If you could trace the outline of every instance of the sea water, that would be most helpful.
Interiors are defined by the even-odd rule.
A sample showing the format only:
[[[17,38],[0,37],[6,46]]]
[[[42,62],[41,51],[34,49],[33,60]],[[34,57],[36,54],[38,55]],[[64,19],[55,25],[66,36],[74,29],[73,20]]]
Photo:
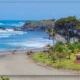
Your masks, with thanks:
[[[48,39],[50,38],[49,37],[47,33],[43,31],[8,31],[4,30],[6,31],[0,31],[0,51],[9,50],[20,49],[24,50],[22,49],[35,49],[43,47],[46,45],[51,44],[49,45],[53,44],[53,41]],[[10,21],[0,21],[0,26],[5,28],[9,28],[19,26],[19,27],[23,25],[25,22],[26,21],[12,21],[8,20]]]

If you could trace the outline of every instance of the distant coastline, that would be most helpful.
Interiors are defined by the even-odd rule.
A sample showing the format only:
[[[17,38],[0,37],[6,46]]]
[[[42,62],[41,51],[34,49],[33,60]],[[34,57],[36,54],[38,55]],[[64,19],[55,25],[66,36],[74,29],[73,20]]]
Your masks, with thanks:
[[[16,30],[17,31],[44,31],[49,27],[54,26],[55,19],[54,21],[54,19],[50,19],[48,20],[39,20],[41,21],[35,20],[21,20],[23,21],[19,20],[11,20],[12,21],[9,20],[0,20],[0,29],[4,29],[3,30],[7,28]],[[10,23],[8,22],[10,21]],[[16,23],[16,24],[15,25],[15,23]]]

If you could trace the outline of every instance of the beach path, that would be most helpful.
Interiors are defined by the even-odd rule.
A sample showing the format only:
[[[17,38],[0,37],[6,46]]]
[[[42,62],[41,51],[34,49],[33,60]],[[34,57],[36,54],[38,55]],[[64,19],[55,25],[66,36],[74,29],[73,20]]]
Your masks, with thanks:
[[[70,71],[71,72],[67,71],[60,70],[54,69],[50,69],[40,66],[36,64],[26,55],[24,51],[22,51],[18,52],[18,53],[13,55],[8,52],[10,54],[0,55],[0,75],[73,75],[74,74],[75,76],[76,72],[74,73],[73,73]]]

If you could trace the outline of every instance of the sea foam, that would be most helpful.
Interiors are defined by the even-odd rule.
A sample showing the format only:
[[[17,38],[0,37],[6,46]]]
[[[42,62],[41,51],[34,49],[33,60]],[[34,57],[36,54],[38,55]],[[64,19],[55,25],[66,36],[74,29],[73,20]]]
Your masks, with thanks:
[[[3,30],[1,31],[0,32],[0,38],[5,37],[9,37],[13,35],[22,35],[28,32],[18,31],[9,31]]]

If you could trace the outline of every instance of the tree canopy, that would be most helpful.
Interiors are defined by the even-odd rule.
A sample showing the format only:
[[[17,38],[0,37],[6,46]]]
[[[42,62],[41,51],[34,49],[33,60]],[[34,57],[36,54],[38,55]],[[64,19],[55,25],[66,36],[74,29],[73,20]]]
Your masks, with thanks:
[[[79,29],[80,25],[79,27],[80,23],[79,19],[78,19],[74,16],[68,16],[70,17],[62,18],[60,19],[55,22],[55,29],[61,29],[62,31],[62,29],[66,31],[68,29],[73,29],[78,27]]]

